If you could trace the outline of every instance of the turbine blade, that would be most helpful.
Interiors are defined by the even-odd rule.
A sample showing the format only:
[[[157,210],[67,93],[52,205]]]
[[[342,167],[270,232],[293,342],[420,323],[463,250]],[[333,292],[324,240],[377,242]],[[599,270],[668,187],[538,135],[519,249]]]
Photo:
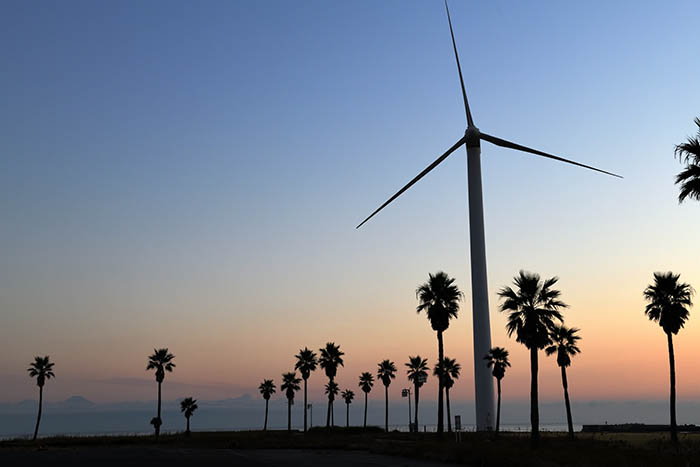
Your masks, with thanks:
[[[355,229],[359,228],[375,215],[412,186],[447,158],[453,152],[466,142],[466,135],[459,140],[450,148],[408,183],[364,220]]]
[[[600,169],[567,159],[530,148],[483,133],[480,133],[480,138],[495,145],[508,148],[530,153],[581,167],[619,178],[623,178],[622,176]]]
[[[460,81],[463,98],[467,120],[469,127],[474,126],[472,117],[469,106],[466,92],[459,58],[458,54],[452,26],[450,14],[447,2],[447,0],[445,0],[445,4],[451,36],[454,51],[459,74]]]

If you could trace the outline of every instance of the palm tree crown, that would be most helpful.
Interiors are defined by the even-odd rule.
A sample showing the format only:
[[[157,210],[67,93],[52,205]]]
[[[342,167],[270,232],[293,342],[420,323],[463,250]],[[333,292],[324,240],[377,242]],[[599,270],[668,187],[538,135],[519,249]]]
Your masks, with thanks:
[[[319,363],[321,368],[325,370],[326,376],[330,379],[335,378],[338,366],[344,366],[342,357],[344,354],[337,345],[329,341],[324,348],[320,349],[320,354]]]
[[[677,334],[684,325],[689,316],[689,309],[692,305],[693,288],[688,283],[679,283],[679,276],[670,272],[663,273],[657,272],[654,276],[654,284],[647,287],[644,292],[644,299],[649,302],[646,306],[645,313],[651,320],[658,323],[666,333]]]
[[[165,371],[172,372],[174,367],[177,366],[171,361],[174,359],[174,355],[170,354],[167,348],[163,348],[161,349],[154,349],[154,354],[148,357],[148,361],[147,370],[154,369],[156,370],[156,378],[157,382],[162,382],[165,376]]]
[[[554,326],[556,320],[560,322],[563,320],[560,309],[568,306],[559,299],[561,292],[552,288],[558,280],[557,276],[543,281],[538,274],[520,271],[519,275],[515,277],[514,284],[517,290],[507,286],[499,290],[499,295],[504,301],[500,306],[500,311],[510,311],[506,328],[509,336],[516,335],[516,341],[523,344],[528,348],[544,349],[550,343],[549,332]]]
[[[423,385],[427,378],[428,374],[429,368],[427,364],[427,359],[423,359],[418,355],[414,357],[409,356],[409,362],[404,365],[409,368],[407,371],[408,379],[419,387]]]
[[[282,377],[283,381],[280,387],[281,390],[284,391],[286,396],[289,401],[294,399],[295,392],[301,389],[300,385],[301,379],[296,377],[296,373],[294,372],[283,373]]]
[[[341,396],[344,400],[346,404],[350,404],[353,400],[355,395],[353,391],[348,389],[345,389],[341,394]]]
[[[378,364],[377,377],[382,380],[383,384],[388,387],[391,384],[391,380],[395,378],[395,372],[397,371],[395,363],[387,359]]]
[[[695,118],[694,122],[698,127],[698,132],[696,137],[687,137],[687,142],[676,146],[675,153],[686,166],[676,177],[675,183],[680,186],[679,203],[688,198],[700,200],[700,118]]]
[[[329,400],[333,401],[338,394],[339,392],[339,387],[337,383],[333,381],[329,381],[325,386],[325,394],[329,396]]]
[[[364,393],[368,393],[372,390],[374,383],[374,378],[371,372],[363,372],[360,376],[358,385]]]
[[[462,293],[454,283],[455,279],[450,277],[444,272],[441,271],[435,274],[429,274],[429,278],[428,282],[419,286],[416,291],[416,296],[420,302],[417,308],[417,312],[425,311],[434,331],[445,331],[449,326],[450,319],[458,317],[459,303],[463,295]]]
[[[262,383],[260,384],[258,388],[261,394],[265,400],[269,400],[272,394],[276,393],[276,388],[274,383],[272,379],[264,379]]]
[[[193,415],[194,411],[198,408],[197,401],[191,397],[187,397],[181,401],[180,408],[185,417],[188,418]]]
[[[315,353],[311,350],[305,347],[304,349],[299,351],[299,353],[295,356],[297,360],[295,365],[295,369],[300,371],[303,380],[305,380],[309,378],[311,372],[315,371],[317,367],[318,363],[317,357]]]
[[[487,362],[488,367],[493,368],[492,375],[499,380],[503,378],[505,374],[506,368],[511,366],[509,362],[509,352],[505,348],[499,347],[493,347],[484,358]]]
[[[563,325],[555,325],[550,334],[552,345],[546,348],[546,355],[551,355],[557,352],[557,364],[561,367],[569,367],[571,363],[571,358],[580,352],[577,342],[582,338],[577,334],[580,330],[576,328],[568,328]]]
[[[54,363],[49,361],[49,356],[42,357],[36,356],[34,361],[29,365],[31,366],[27,369],[30,377],[37,377],[37,386],[42,387],[44,386],[46,380],[56,376],[53,371]]]
[[[461,365],[455,361],[457,359],[451,359],[446,356],[443,361],[443,367],[446,387],[450,388],[454,385],[454,381],[459,378],[461,371]],[[436,368],[437,371],[437,365]]]

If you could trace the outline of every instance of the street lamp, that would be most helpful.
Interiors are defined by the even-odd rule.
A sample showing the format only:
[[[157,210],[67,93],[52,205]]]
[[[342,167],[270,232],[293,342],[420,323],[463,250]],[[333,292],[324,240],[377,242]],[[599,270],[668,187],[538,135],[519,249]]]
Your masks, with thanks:
[[[411,392],[410,388],[408,389],[402,389],[402,397],[407,397],[408,399],[408,406],[409,426],[409,432],[412,431],[411,428],[412,424],[411,419]]]

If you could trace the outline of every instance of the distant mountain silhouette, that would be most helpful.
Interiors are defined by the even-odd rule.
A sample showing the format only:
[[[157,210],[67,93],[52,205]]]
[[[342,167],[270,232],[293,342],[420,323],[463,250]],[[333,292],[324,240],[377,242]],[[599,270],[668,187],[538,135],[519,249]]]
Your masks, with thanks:
[[[95,403],[79,395],[75,395],[70,397],[61,403],[53,404],[56,408],[57,407],[73,410],[80,409],[86,409],[95,407]]]

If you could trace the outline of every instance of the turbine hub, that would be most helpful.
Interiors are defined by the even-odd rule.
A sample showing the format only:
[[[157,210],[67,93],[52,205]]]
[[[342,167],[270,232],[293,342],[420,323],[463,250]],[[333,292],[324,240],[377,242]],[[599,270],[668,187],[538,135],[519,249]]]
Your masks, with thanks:
[[[480,147],[480,132],[478,128],[473,125],[470,125],[465,132],[466,140],[466,144],[467,148],[474,147]]]

